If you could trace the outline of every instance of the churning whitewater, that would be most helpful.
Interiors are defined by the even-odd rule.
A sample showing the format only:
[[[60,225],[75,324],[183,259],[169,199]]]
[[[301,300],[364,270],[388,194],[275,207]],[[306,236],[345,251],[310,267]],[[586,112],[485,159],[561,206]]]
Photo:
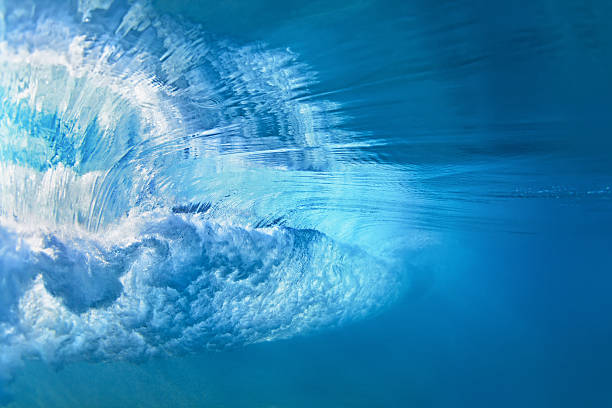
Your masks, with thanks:
[[[206,33],[202,28],[156,14],[147,2],[82,1],[78,5],[23,1],[0,1],[0,340],[0,379],[9,381],[24,359],[36,358],[60,365],[66,361],[139,360],[151,356],[230,347],[286,337],[360,318],[380,309],[399,295],[404,277],[387,255],[386,242],[368,232],[380,213],[350,215],[340,210],[366,198],[402,211],[398,197],[379,195],[375,188],[365,188],[358,180],[376,177],[388,183],[399,182],[397,171],[336,153],[336,147],[359,150],[333,102],[310,98],[308,89],[317,76],[289,50],[270,49],[260,44],[242,45]]]

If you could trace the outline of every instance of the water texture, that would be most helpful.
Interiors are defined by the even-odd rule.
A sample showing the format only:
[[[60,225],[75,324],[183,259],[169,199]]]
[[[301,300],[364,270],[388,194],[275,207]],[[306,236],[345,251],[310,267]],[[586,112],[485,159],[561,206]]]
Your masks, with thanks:
[[[11,406],[287,406],[380,407],[433,406],[605,406],[612,403],[610,289],[612,206],[611,132],[612,7],[605,2],[542,1],[501,4],[473,1],[428,3],[420,1],[296,2],[173,2],[140,0],[0,1],[0,404]]]

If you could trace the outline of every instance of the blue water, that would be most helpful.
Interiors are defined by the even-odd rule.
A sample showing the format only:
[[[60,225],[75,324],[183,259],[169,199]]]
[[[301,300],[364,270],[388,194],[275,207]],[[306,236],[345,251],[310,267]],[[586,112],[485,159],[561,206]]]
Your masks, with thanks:
[[[519,1],[502,4],[480,1],[283,1],[223,2],[87,0],[69,1],[0,0],[0,405],[11,407],[458,407],[612,407],[612,132],[612,29],[612,7],[607,1]]]

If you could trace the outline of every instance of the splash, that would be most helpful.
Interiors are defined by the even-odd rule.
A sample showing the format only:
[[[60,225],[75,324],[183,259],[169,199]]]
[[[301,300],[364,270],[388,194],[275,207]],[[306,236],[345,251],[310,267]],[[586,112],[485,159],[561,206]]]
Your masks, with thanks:
[[[403,284],[403,273],[379,250],[382,233],[371,234],[373,211],[345,211],[369,196],[378,207],[403,209],[392,189],[367,187],[363,180],[397,180],[399,171],[375,163],[357,160],[360,147],[334,102],[309,97],[309,86],[316,82],[316,74],[289,50],[270,49],[261,44],[240,44],[206,33],[202,28],[158,14],[148,2],[123,3],[107,1],[79,1],[75,11],[66,4],[0,2],[0,377],[7,381],[24,358],[39,358],[58,364],[76,360],[144,359],[150,356],[231,347],[292,336],[362,318],[380,309],[397,297]],[[399,227],[390,221],[377,231]]]

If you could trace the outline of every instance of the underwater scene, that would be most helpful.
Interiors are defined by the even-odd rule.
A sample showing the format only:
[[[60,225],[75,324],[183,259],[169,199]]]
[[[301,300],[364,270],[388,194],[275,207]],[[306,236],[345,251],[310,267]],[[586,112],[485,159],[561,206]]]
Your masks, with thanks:
[[[437,1],[409,0],[250,0],[0,0],[0,407],[246,407],[265,408],[612,407],[612,2],[595,0]]]

